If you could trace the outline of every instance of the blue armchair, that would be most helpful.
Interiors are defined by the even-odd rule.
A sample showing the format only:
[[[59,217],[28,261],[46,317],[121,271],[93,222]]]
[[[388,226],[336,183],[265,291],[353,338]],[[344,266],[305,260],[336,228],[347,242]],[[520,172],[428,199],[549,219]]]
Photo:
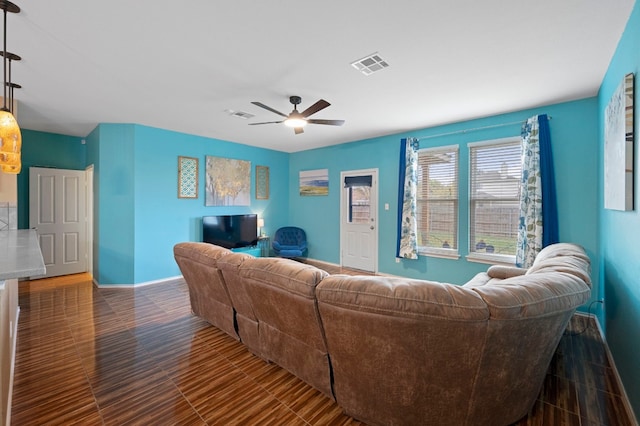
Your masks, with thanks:
[[[277,256],[289,258],[306,256],[307,252],[307,245],[306,234],[304,230],[300,228],[291,226],[287,226],[278,229],[275,234],[272,244],[273,249]]]

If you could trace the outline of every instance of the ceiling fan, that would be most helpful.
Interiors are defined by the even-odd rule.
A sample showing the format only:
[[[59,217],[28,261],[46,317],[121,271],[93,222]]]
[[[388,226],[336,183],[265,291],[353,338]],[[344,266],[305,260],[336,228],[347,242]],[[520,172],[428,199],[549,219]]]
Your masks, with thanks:
[[[309,116],[316,113],[329,106],[331,104],[322,99],[309,107],[302,112],[298,112],[297,107],[301,102],[301,97],[297,96],[290,96],[289,100],[294,106],[293,111],[288,115],[280,112],[264,104],[255,101],[251,103],[286,118],[284,120],[267,122],[253,123],[249,123],[249,125],[256,125],[269,124],[284,123],[286,126],[294,128],[295,134],[303,133],[303,127],[309,124],[318,124],[340,126],[344,124],[345,120],[310,119]]]

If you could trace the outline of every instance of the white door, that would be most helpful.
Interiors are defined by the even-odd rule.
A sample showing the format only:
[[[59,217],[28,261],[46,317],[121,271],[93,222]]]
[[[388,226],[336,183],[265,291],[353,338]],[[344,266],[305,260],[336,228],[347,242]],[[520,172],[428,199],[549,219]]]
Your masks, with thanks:
[[[341,172],[342,195],[341,200],[341,266],[372,272],[377,272],[378,236],[377,211],[377,192],[377,169],[362,170]]]
[[[46,268],[46,277],[58,276],[83,272],[87,271],[86,249],[87,245],[86,218],[86,175],[85,171],[42,168],[31,167],[29,171],[30,187],[30,228],[36,228]]]

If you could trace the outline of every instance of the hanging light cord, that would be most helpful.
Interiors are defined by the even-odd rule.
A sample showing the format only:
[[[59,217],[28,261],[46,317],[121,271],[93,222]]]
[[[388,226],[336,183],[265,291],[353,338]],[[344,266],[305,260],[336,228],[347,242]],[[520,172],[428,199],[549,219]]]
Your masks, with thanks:
[[[4,32],[3,39],[3,70],[4,76],[3,80],[4,84],[3,91],[3,110],[7,110],[7,42],[6,38],[7,30],[7,12],[8,4],[4,9],[4,24],[3,28]]]

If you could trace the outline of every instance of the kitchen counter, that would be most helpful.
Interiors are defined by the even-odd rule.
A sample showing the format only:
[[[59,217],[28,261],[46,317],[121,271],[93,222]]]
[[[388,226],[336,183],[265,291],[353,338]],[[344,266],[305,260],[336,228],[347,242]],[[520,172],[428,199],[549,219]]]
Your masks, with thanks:
[[[0,231],[0,281],[16,278],[22,278],[40,276],[46,274],[46,269],[39,244],[37,235],[35,230],[16,230]]]

